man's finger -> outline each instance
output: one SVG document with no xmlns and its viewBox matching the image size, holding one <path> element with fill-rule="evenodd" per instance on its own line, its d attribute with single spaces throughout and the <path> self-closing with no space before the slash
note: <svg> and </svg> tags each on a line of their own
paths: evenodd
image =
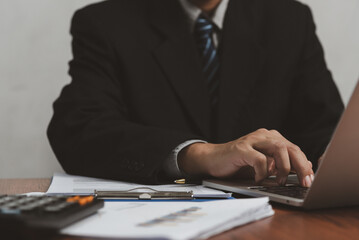
<svg viewBox="0 0 359 240">
<path fill-rule="evenodd" d="M 255 181 L 258 182 L 262 181 L 263 180 L 268 177 L 267 157 L 264 154 L 253 149 L 253 151 L 250 151 L 247 157 L 248 164 L 252 167 L 254 168 L 255 174 Z"/>
<path fill-rule="evenodd" d="M 267 156 L 267 160 L 268 172 L 269 176 L 272 176 L 277 175 L 277 171 L 274 158 L 270 156 Z"/>
<path fill-rule="evenodd" d="M 294 146 L 288 148 L 288 151 L 292 167 L 296 172 L 298 176 L 299 181 L 303 187 L 310 187 L 312 182 L 314 179 L 314 173 L 312 169 L 312 164 L 307 159 L 305 155 L 298 147 Z"/>
<path fill-rule="evenodd" d="M 289 155 L 288 154 L 287 146 L 285 141 L 280 139 L 281 140 L 273 139 L 268 139 L 265 141 L 260 142 L 255 145 L 255 149 L 259 150 L 261 152 L 274 158 L 277 171 L 277 177 L 276 179 L 279 184 L 284 185 L 285 185 L 287 178 L 291 168 Z"/>
<path fill-rule="evenodd" d="M 306 157 L 299 147 L 292 143 L 281 135 L 278 131 L 274 130 L 273 130 L 268 131 L 272 134 L 281 138 L 286 142 L 291 165 L 292 169 L 297 173 L 299 181 L 300 181 L 301 185 L 306 187 L 310 187 L 312 182 L 314 179 L 314 174 L 312 168 L 312 164 Z"/>
</svg>

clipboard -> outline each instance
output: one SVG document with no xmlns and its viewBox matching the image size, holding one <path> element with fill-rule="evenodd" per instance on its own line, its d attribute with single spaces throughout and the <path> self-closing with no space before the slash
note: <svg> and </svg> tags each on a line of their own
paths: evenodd
<svg viewBox="0 0 359 240">
<path fill-rule="evenodd" d="M 167 200 L 192 200 L 194 199 L 193 195 L 193 191 L 158 191 L 154 189 L 147 187 L 136 187 L 138 188 L 133 188 L 126 191 L 114 191 L 98 190 L 94 190 L 94 196 L 100 199 L 127 199 L 148 200 L 156 199 Z M 135 191 L 137 190 L 151 190 L 149 191 Z"/>
</svg>

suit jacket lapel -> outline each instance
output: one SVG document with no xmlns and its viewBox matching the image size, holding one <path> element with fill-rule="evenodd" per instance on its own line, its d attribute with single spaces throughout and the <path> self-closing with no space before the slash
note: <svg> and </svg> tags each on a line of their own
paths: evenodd
<svg viewBox="0 0 359 240">
<path fill-rule="evenodd" d="M 232 136 L 236 126 L 243 124 L 248 126 L 245 122 L 247 112 L 249 111 L 246 106 L 248 100 L 264 62 L 264 53 L 259 43 L 258 38 L 259 29 L 261 24 L 261 15 L 260 7 L 256 6 L 256 0 L 246 1 L 248 0 L 232 0 L 229 4 L 224 23 L 223 31 L 223 35 L 220 52 L 221 65 L 220 78 L 220 93 L 217 134 L 220 141 L 229 141 L 228 136 Z"/>
<path fill-rule="evenodd" d="M 183 104 L 183 106 L 189 113 L 189 115 L 202 135 L 208 137 L 210 129 L 209 121 L 210 113 L 209 98 L 203 78 L 197 49 L 187 24 L 185 15 L 177 1 L 173 1 L 163 0 L 164 1 L 151 2 L 150 9 L 150 21 L 152 25 L 163 37 L 163 41 L 154 49 L 153 54 L 164 73 L 170 82 L 174 90 Z"/>
</svg>

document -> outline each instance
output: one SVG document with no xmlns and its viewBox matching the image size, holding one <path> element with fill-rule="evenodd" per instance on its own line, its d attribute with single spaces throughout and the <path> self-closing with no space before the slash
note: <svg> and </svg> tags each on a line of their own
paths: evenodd
<svg viewBox="0 0 359 240">
<path fill-rule="evenodd" d="M 234 199 L 203 202 L 173 202 L 169 201 L 161 202 L 138 202 L 134 201 L 130 202 L 105 202 L 104 208 L 100 209 L 98 213 L 80 221 L 62 230 L 61 233 L 70 235 L 88 237 L 134 239 L 176 239 L 180 240 L 191 239 L 204 239 L 235 227 L 268 217 L 273 215 L 274 212 L 268 202 L 268 198 L 256 198 L 254 199 Z"/>
<path fill-rule="evenodd" d="M 226 193 L 222 191 L 216 190 L 199 185 L 189 184 L 179 184 L 157 185 L 143 185 L 132 183 L 127 182 L 115 181 L 93 178 L 78 176 L 70 175 L 63 173 L 55 173 L 52 179 L 51 184 L 46 194 L 52 195 L 56 194 L 69 195 L 85 195 L 94 194 L 94 190 L 101 191 L 128 191 L 135 188 L 151 188 L 157 191 L 193 191 L 193 197 L 198 198 L 227 198 L 231 197 L 231 193 Z M 143 191 L 147 189 L 138 189 L 137 191 Z"/>
</svg>

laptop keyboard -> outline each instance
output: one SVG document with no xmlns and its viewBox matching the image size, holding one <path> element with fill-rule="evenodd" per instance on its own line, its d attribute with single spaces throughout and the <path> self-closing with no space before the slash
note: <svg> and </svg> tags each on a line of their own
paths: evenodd
<svg viewBox="0 0 359 240">
<path fill-rule="evenodd" d="M 300 186 L 296 186 L 290 185 L 292 186 L 278 186 L 268 187 L 258 188 L 257 190 L 265 192 L 272 193 L 285 196 L 291 197 L 293 198 L 304 199 L 307 193 L 309 188 L 305 188 Z"/>
</svg>

